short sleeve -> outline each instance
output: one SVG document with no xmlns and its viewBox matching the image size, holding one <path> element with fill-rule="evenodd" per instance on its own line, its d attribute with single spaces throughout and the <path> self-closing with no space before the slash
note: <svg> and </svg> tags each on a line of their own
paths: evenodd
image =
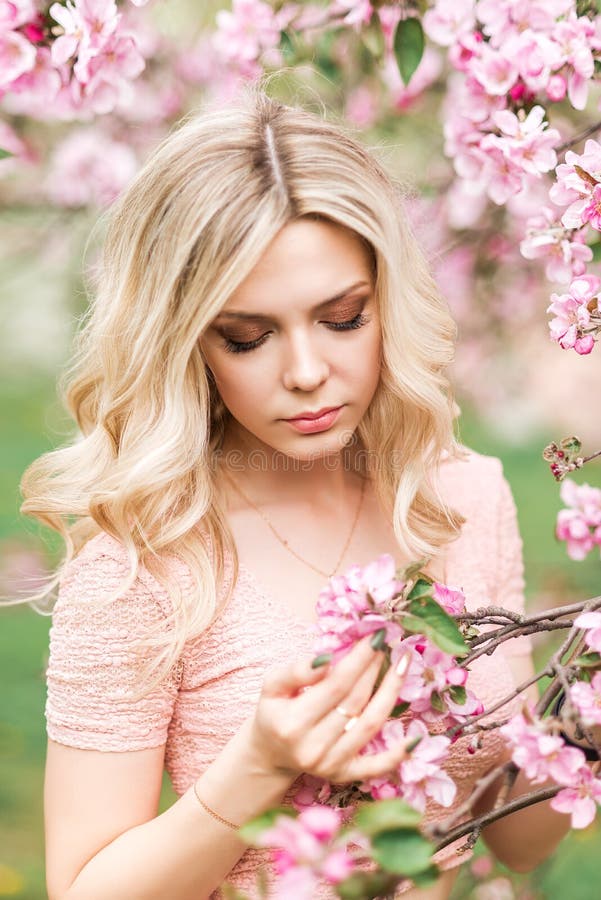
<svg viewBox="0 0 601 900">
<path fill-rule="evenodd" d="M 139 577 L 126 592 L 111 603 L 100 606 L 93 602 L 118 591 L 127 573 L 127 560 L 111 547 L 121 546 L 110 539 L 92 546 L 88 545 L 68 566 L 63 576 L 53 613 L 50 634 L 49 659 L 46 674 L 47 689 L 46 712 L 47 735 L 51 740 L 77 748 L 110 751 L 124 751 L 145 749 L 164 745 L 173 713 L 178 688 L 175 667 L 161 683 L 140 699 L 130 699 L 140 694 L 140 641 L 152 633 L 153 639 L 167 627 L 165 605 L 157 599 L 158 584 L 152 579 Z"/>
<path fill-rule="evenodd" d="M 499 489 L 497 511 L 496 546 L 495 604 L 517 613 L 523 613 L 525 609 L 525 592 L 523 551 L 523 544 L 519 529 L 516 506 L 511 489 L 503 473 L 502 467 L 499 460 Z M 521 636 L 503 643 L 505 655 L 521 655 L 530 653 L 533 647 L 530 636 Z"/>
</svg>

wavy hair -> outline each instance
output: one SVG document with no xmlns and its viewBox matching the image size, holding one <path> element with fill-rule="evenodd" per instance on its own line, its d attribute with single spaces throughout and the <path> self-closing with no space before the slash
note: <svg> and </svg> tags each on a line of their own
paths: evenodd
<svg viewBox="0 0 601 900">
<path fill-rule="evenodd" d="M 326 220 L 349 228 L 370 248 L 375 270 L 375 294 L 380 312 L 383 344 L 381 379 L 356 433 L 363 446 L 366 471 L 391 518 L 398 545 L 410 558 L 430 559 L 459 534 L 464 518 L 444 504 L 433 478 L 442 456 L 462 456 L 452 428 L 457 410 L 445 371 L 453 357 L 456 328 L 407 221 L 400 184 L 390 177 L 374 155 L 340 125 L 268 97 L 262 85 L 251 87 L 226 106 L 192 115 L 162 142 L 112 209 L 88 315 L 79 334 L 74 361 L 64 379 L 64 399 L 80 430 L 75 442 L 39 457 L 23 475 L 23 511 L 59 532 L 66 544 L 65 560 L 54 581 L 90 537 L 103 530 L 124 546 L 129 560 L 128 589 L 143 565 L 166 587 L 173 601 L 167 640 L 155 640 L 155 652 L 143 675 L 147 690 L 175 664 L 185 642 L 205 630 L 217 612 L 228 552 L 235 563 L 226 603 L 237 578 L 238 561 L 216 477 L 215 456 L 221 445 L 228 413 L 216 392 L 198 340 L 283 226 L 304 216 Z M 193 575 L 198 590 L 187 594 L 169 577 L 168 559 L 182 559 Z"/>
</svg>

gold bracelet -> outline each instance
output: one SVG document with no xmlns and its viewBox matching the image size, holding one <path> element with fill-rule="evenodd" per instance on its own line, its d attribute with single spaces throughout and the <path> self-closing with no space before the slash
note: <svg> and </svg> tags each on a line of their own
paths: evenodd
<svg viewBox="0 0 601 900">
<path fill-rule="evenodd" d="M 198 793 L 196 780 L 193 786 L 194 793 L 201 807 L 213 818 L 222 824 L 234 830 L 238 831 L 239 826 L 233 823 L 221 816 L 210 808 L 201 798 Z"/>
</svg>

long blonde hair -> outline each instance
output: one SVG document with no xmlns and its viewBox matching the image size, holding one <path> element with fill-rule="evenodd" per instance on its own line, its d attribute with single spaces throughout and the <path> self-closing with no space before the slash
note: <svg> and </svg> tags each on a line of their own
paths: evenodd
<svg viewBox="0 0 601 900">
<path fill-rule="evenodd" d="M 193 115 L 164 140 L 111 211 L 104 251 L 90 312 L 78 338 L 76 358 L 66 377 L 65 401 L 79 428 L 79 439 L 36 460 L 22 478 L 23 510 L 59 532 L 67 545 L 63 569 L 93 534 L 106 531 L 126 548 L 130 566 L 126 590 L 143 564 L 168 590 L 174 602 L 168 641 L 159 646 L 144 674 L 147 689 L 174 665 L 186 641 L 204 631 L 216 613 L 227 553 L 235 562 L 228 597 L 237 577 L 237 554 L 220 497 L 214 461 L 222 441 L 227 413 L 212 383 L 198 344 L 202 334 L 284 225 L 301 217 L 318 217 L 346 227 L 363 239 L 373 255 L 383 343 L 381 380 L 358 430 L 375 488 L 390 513 L 399 546 L 410 558 L 430 558 L 458 534 L 464 518 L 444 505 L 433 476 L 443 455 L 461 455 L 452 430 L 456 408 L 445 372 L 453 357 L 456 328 L 406 220 L 401 189 L 370 152 L 340 126 L 271 98 L 256 85 L 225 107 Z M 180 558 L 193 574 L 197 589 L 190 596 L 170 580 L 166 560 Z"/>
</svg>

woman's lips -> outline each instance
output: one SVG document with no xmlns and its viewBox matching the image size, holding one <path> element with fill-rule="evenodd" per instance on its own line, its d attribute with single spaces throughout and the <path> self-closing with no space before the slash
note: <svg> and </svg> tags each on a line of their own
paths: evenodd
<svg viewBox="0 0 601 900">
<path fill-rule="evenodd" d="M 292 427 L 299 432 L 307 434 L 320 432 L 329 429 L 337 418 L 342 406 L 331 409 L 315 418 L 299 418 L 284 420 Z"/>
</svg>

